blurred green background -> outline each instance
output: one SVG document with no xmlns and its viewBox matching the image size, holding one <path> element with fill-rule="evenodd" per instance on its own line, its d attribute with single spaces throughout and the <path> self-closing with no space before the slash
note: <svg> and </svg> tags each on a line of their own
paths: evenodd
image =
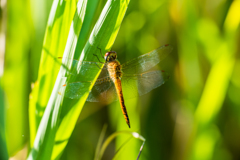
<svg viewBox="0 0 240 160">
<path fill-rule="evenodd" d="M 116 40 L 112 49 L 118 52 L 118 59 L 122 63 L 155 49 L 164 44 L 171 44 L 174 48 L 172 53 L 159 65 L 170 74 L 170 79 L 165 84 L 146 95 L 137 99 L 125 100 L 132 128 L 128 129 L 121 112 L 117 101 L 107 106 L 97 103 L 86 103 L 80 115 L 76 126 L 60 159 L 93 159 L 100 135 L 104 124 L 108 125 L 105 138 L 109 137 L 113 132 L 124 130 L 135 131 L 142 135 L 146 140 L 140 159 L 168 160 L 210 160 L 214 159 L 223 160 L 240 160 L 240 49 L 239 45 L 240 37 L 239 27 L 240 19 L 240 0 L 214 0 L 210 1 L 204 0 L 147 0 L 131 0 Z M 31 0 L 17 1 L 10 0 L 1 2 L 0 53 L 0 126 L 0 159 L 6 159 L 8 150 L 8 156 L 18 159 L 25 159 L 28 151 L 30 141 L 28 112 L 29 108 L 29 95 L 31 91 L 31 84 L 37 80 L 42 47 L 47 22 L 51 7 L 53 1 L 41 0 Z M 141 145 L 140 141 L 132 138 L 120 151 L 116 159 L 136 159 Z M 124 135 L 113 141 L 108 147 L 102 159 L 112 159 L 116 150 L 129 139 Z M 97 19 L 106 1 L 100 1 L 95 17 Z"/>
</svg>

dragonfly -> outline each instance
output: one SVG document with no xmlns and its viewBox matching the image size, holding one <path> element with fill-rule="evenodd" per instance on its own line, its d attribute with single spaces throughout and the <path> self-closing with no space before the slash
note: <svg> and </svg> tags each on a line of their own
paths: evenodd
<svg viewBox="0 0 240 160">
<path fill-rule="evenodd" d="M 132 98 L 143 95 L 160 86 L 166 82 L 169 78 L 169 75 L 163 70 L 157 70 L 153 68 L 166 57 L 172 50 L 172 46 L 167 44 L 160 47 L 148 53 L 144 54 L 125 63 L 121 65 L 117 58 L 117 53 L 113 51 L 106 52 L 104 58 L 106 62 L 93 62 L 85 61 L 71 60 L 76 66 L 80 67 L 85 71 L 83 77 L 87 76 L 87 73 L 92 72 L 94 69 L 99 71 L 100 65 L 104 64 L 98 78 L 90 91 L 88 87 L 87 82 L 80 81 L 69 83 L 64 85 L 65 89 L 64 96 L 71 99 L 78 99 L 86 93 L 86 91 L 89 91 L 87 101 L 92 102 L 111 102 L 117 100 L 119 100 L 122 112 L 126 122 L 130 129 L 130 122 L 126 107 L 125 105 L 124 98 Z M 70 61 L 70 59 L 65 61 Z"/>
</svg>

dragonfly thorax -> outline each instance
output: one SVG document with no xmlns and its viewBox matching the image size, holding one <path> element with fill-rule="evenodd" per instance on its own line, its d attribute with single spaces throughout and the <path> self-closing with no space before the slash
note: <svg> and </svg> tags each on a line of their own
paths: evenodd
<svg viewBox="0 0 240 160">
<path fill-rule="evenodd" d="M 104 58 L 106 62 L 110 62 L 116 60 L 117 58 L 117 53 L 115 51 L 111 51 L 106 53 Z"/>
</svg>

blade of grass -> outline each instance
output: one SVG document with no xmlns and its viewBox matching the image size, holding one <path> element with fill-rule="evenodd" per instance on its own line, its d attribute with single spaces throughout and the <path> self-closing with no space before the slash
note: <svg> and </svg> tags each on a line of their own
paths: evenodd
<svg viewBox="0 0 240 160">
<path fill-rule="evenodd" d="M 3 57 L 0 55 L 1 59 L 4 59 L 4 73 L 2 77 L 2 86 L 6 97 L 5 105 L 7 109 L 6 112 L 6 134 L 6 138 L 8 153 L 10 157 L 20 150 L 28 140 L 28 126 L 27 111 L 29 92 L 29 58 L 30 46 L 32 34 L 32 30 L 30 9 L 30 1 L 26 0 L 23 4 L 21 1 L 14 1 L 8 0 L 6 7 L 6 12 L 3 16 L 8 20 L 2 23 L 2 19 L 0 29 L 4 31 L 4 36 L 1 32 L 1 52 L 6 53 Z M 0 12 L 2 13 L 2 7 Z M 1 0 L 1 5 L 3 4 Z"/>
<path fill-rule="evenodd" d="M 75 59 L 78 59 L 86 43 L 87 42 L 90 35 L 93 27 L 94 27 L 94 20 L 96 17 L 96 13 L 97 7 L 99 4 L 99 0 L 94 0 L 87 4 L 86 13 L 85 17 L 86 17 L 83 23 L 83 25 L 79 36 L 78 39 L 76 50 L 74 56 Z"/>
<path fill-rule="evenodd" d="M 64 67 L 61 67 L 53 90 L 47 106 L 40 124 L 38 130 L 36 137 L 34 141 L 34 145 L 28 158 L 29 159 L 42 159 L 46 160 L 51 158 L 56 132 L 58 127 L 57 123 L 59 118 L 60 110 L 63 96 L 58 95 L 58 91 L 60 91 L 62 85 L 66 83 L 66 78 L 63 78 L 66 71 Z M 64 53 L 64 55 L 68 54 L 69 56 L 73 56 L 76 47 L 77 39 L 79 35 L 82 25 L 84 19 L 87 0 L 78 2 L 77 7 L 73 21 L 71 25 L 69 34 L 67 42 Z"/>
<path fill-rule="evenodd" d="M 4 94 L 2 89 L 0 85 L 0 159 L 4 160 L 8 159 L 8 155 L 6 143 L 5 132 L 5 115 L 6 111 L 5 113 L 4 100 Z M 1 81 L 1 76 L 0 78 L 0 83 Z"/>
<path fill-rule="evenodd" d="M 146 140 L 145 139 L 145 138 L 136 132 L 133 132 L 131 133 L 133 137 L 134 138 L 138 139 L 142 141 L 142 145 L 140 147 L 139 152 L 137 158 L 137 160 L 139 159 L 142 152 L 142 150 L 144 146 Z M 119 147 L 119 148 L 116 152 L 116 153 L 113 158 L 113 159 L 117 158 L 118 153 L 120 153 L 120 150 L 127 144 L 128 140 L 126 140 L 126 142 L 121 145 L 123 146 Z M 131 136 L 129 139 L 129 141 L 131 137 L 132 138 Z M 133 152 L 135 153 L 134 150 Z"/>
<path fill-rule="evenodd" d="M 39 69 L 38 76 L 38 80 L 35 82 L 34 87 L 30 96 L 29 107 L 30 142 L 30 146 L 33 147 L 33 143 L 36 136 L 37 130 L 39 125 L 53 88 L 60 66 L 57 62 L 55 57 L 62 56 L 66 43 L 70 27 L 76 7 L 77 0 L 68 1 L 54 0 L 49 17 L 45 35 L 44 40 Z"/>
<path fill-rule="evenodd" d="M 100 155 L 99 156 L 100 152 L 102 143 L 104 139 L 105 133 L 106 135 L 107 125 L 104 125 L 99 138 L 96 149 L 95 153 L 94 160 L 97 160 L 98 159 Z"/>
<path fill-rule="evenodd" d="M 142 145 L 141 145 L 137 159 L 139 159 L 141 153 L 144 145 L 145 143 L 145 138 L 140 135 L 136 132 L 124 131 L 118 131 L 120 132 L 116 132 L 109 136 L 102 145 L 100 150 L 97 148 L 95 155 L 95 156 L 94 160 L 98 160 L 102 159 L 102 157 L 107 147 L 111 142 L 113 139 L 117 138 L 117 136 L 124 134 L 130 135 L 131 137 L 124 142 L 126 143 L 123 143 L 121 147 L 117 150 L 114 157 L 112 158 L 115 159 L 120 150 L 129 142 L 131 138 L 135 138 L 140 140 L 143 141 Z"/>
<path fill-rule="evenodd" d="M 109 0 L 106 4 L 88 40 L 81 54 L 80 61 L 84 60 L 89 61 L 93 61 L 94 58 L 98 62 L 96 58 L 92 54 L 97 54 L 101 58 L 101 54 L 98 48 L 102 48 L 102 52 L 111 48 L 118 32 L 121 23 L 125 14 L 129 1 L 130 0 Z M 86 100 L 88 95 L 87 91 L 86 94 L 80 98 L 78 102 L 68 99 L 64 99 L 63 106 L 63 110 L 61 116 L 61 120 L 59 128 L 57 134 L 56 138 L 56 142 L 58 142 L 55 147 L 56 147 L 56 151 L 54 151 L 54 154 L 58 155 L 58 153 L 65 147 L 78 119 L 79 115 Z M 83 76 L 82 79 L 78 79 L 78 81 L 95 81 L 99 73 L 87 72 L 82 68 L 82 70 L 79 70 L 80 75 L 88 75 L 87 78 Z M 91 84 L 89 84 L 89 90 L 92 88 Z M 79 54 L 78 52 L 74 55 Z M 59 149 L 60 151 L 57 151 Z"/>
<path fill-rule="evenodd" d="M 58 91 L 61 89 L 64 82 L 68 82 L 68 80 L 61 78 L 65 76 L 66 71 L 65 67 L 61 67 L 52 93 L 50 99 L 39 127 L 38 132 L 36 138 L 34 142 L 34 147 L 30 154 L 29 159 L 49 159 L 52 153 L 52 149 L 55 135 L 57 128 L 57 122 L 60 122 L 60 127 L 58 132 L 62 130 L 61 126 L 66 126 L 70 129 L 64 128 L 63 132 L 60 132 L 63 138 L 65 132 L 72 134 L 71 133 L 76 122 L 76 118 L 79 114 L 84 103 L 88 95 L 87 91 L 84 96 L 79 101 L 81 105 L 79 105 L 76 107 L 71 107 L 71 111 L 66 113 L 63 118 L 59 118 L 61 107 L 70 107 L 69 104 L 67 106 L 63 105 L 61 106 L 63 96 L 58 94 Z M 99 20 L 96 25 L 82 53 L 80 60 L 86 59 L 90 57 L 93 58 L 93 54 L 97 47 L 97 46 L 106 48 L 108 47 L 110 48 L 114 41 L 127 7 L 128 1 L 108 1 L 101 15 Z M 75 38 L 76 39 L 75 35 L 80 28 L 76 23 L 73 23 L 70 32 L 63 58 L 64 57 L 74 57 L 73 53 L 75 49 L 74 45 L 76 44 Z M 71 62 L 63 65 L 68 67 L 67 68 L 71 68 Z M 97 74 L 93 75 L 93 80 L 97 78 Z M 78 9 L 78 13 L 84 11 Z M 84 72 L 84 70 L 79 70 L 79 72 Z M 64 143 L 68 139 L 63 139 Z M 83 4 L 86 4 L 86 1 L 83 1 Z M 70 115 L 74 113 L 75 117 Z M 73 112 L 75 108 L 77 112 Z M 61 151 L 64 149 L 62 147 Z M 81 18 L 81 14 L 79 14 Z M 90 55 L 89 57 L 86 55 Z"/>
<path fill-rule="evenodd" d="M 93 25 L 93 19 L 95 15 L 94 14 L 96 11 L 97 7 L 99 3 L 99 0 L 96 0 L 90 3 L 87 3 L 86 13 L 85 17 L 86 17 L 83 23 L 83 24 L 78 40 L 74 56 L 74 59 L 78 59 L 84 46 L 86 43 L 91 32 L 91 29 Z M 55 145 L 53 150 L 52 159 L 59 159 L 57 158 L 61 156 L 62 151 L 66 145 L 68 141 L 65 139 L 68 139 L 70 136 L 72 132 L 70 129 L 69 132 L 65 132 L 60 129 L 59 129 L 56 135 L 55 141 Z M 62 124 L 63 129 L 65 128 Z M 62 118 L 61 116 L 61 120 L 64 116 L 64 114 Z M 66 107 L 64 108 L 68 108 L 70 107 Z M 66 127 L 69 125 L 66 123 L 67 126 Z M 77 113 L 80 112 L 79 110 Z M 76 111 L 77 110 L 73 111 L 76 112 Z M 65 111 L 62 112 L 65 113 Z"/>
</svg>

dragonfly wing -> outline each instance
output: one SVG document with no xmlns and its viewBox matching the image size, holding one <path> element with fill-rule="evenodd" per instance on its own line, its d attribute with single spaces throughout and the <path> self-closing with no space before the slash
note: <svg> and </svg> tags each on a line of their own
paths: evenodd
<svg viewBox="0 0 240 160">
<path fill-rule="evenodd" d="M 140 74 L 128 75 L 130 74 L 124 74 L 122 78 L 122 82 L 123 94 L 125 99 L 133 98 L 139 96 L 141 96 L 160 86 L 165 83 L 165 81 L 169 79 L 169 75 L 164 71 L 156 70 L 158 71 L 151 71 Z"/>
<path fill-rule="evenodd" d="M 74 83 L 70 83 L 63 86 L 66 87 L 65 91 L 64 96 L 71 99 L 78 99 L 82 97 L 85 93 L 90 91 L 90 88 L 91 82 L 72 82 Z"/>
<path fill-rule="evenodd" d="M 70 83 L 66 85 L 65 96 L 66 97 L 73 99 L 78 99 L 84 94 L 87 92 L 90 92 L 87 101 L 92 102 L 106 102 L 108 103 L 117 100 L 118 98 L 116 91 L 115 86 L 110 77 L 105 77 L 107 78 L 101 78 L 97 80 L 93 87 L 91 91 L 90 91 L 89 87 L 91 82 L 78 82 Z M 125 99 L 128 99 L 136 97 L 143 95 L 160 86 L 165 83 L 165 81 L 170 78 L 169 77 L 167 73 L 163 71 L 158 70 L 156 71 L 151 71 L 140 74 L 123 74 L 123 76 L 121 80 L 122 82 L 123 94 Z"/>
<path fill-rule="evenodd" d="M 110 77 L 104 77 L 106 78 L 101 78 L 96 81 L 92 89 L 89 94 L 87 101 L 92 102 L 106 102 L 108 103 L 117 100 L 117 95 L 116 91 L 115 86 Z"/>
<path fill-rule="evenodd" d="M 94 75 L 99 72 L 102 66 L 101 77 L 105 77 L 109 75 L 108 74 L 106 63 L 102 68 L 103 63 L 98 62 L 86 61 L 80 61 L 70 58 L 62 58 L 62 65 L 67 69 L 67 73 L 71 75 L 80 77 L 84 77 L 85 80 L 88 81 L 92 79 L 92 75 Z M 70 70 L 66 65 L 63 64 L 67 64 L 71 66 Z M 78 71 L 82 70 L 81 71 L 81 72 Z M 89 74 L 90 73 L 92 74 Z"/>
<path fill-rule="evenodd" d="M 139 74 L 146 71 L 150 69 L 156 65 L 166 57 L 172 50 L 173 49 L 172 46 L 168 45 L 164 45 L 150 52 L 138 57 L 127 62 L 122 65 L 122 71 L 127 74 Z"/>
<path fill-rule="evenodd" d="M 107 83 L 111 84 L 110 82 L 106 81 L 105 83 L 102 83 L 102 77 L 108 77 L 109 75 L 107 69 L 107 65 L 99 62 L 84 61 L 80 61 L 70 58 L 63 58 L 59 58 L 62 59 L 63 64 L 62 62 L 63 67 L 65 67 L 69 76 L 69 81 L 74 81 L 77 79 L 82 79 L 86 80 L 84 82 L 82 81 L 70 83 L 64 86 L 66 88 L 64 96 L 73 99 L 77 99 L 81 97 L 84 93 L 88 92 L 91 92 L 90 93 L 90 95 L 88 99 L 90 101 L 99 101 L 97 97 L 95 96 L 99 95 L 103 96 L 104 95 L 99 93 L 103 90 L 100 86 L 101 86 L 100 83 L 103 84 L 104 88 L 109 84 Z M 93 91 L 90 91 L 89 88 L 91 82 L 90 82 L 99 71 L 102 67 L 99 77 L 95 85 L 97 87 L 93 87 Z M 67 66 L 71 66 L 70 70 Z M 68 64 L 67 65 L 63 65 L 66 64 Z M 82 70 L 81 71 L 81 72 L 78 71 Z"/>
<path fill-rule="evenodd" d="M 79 82 L 74 82 L 64 85 L 64 87 L 66 87 L 64 96 L 67 97 L 71 99 L 78 99 L 84 94 L 87 92 L 90 92 L 90 97 L 91 96 L 93 92 L 91 92 L 90 91 L 89 87 L 91 83 L 90 81 L 84 82 L 86 81 L 83 81 Z M 104 84 L 103 81 L 104 78 L 101 78 L 97 80 L 94 86 L 96 86 L 97 87 L 93 87 L 94 91 L 97 89 L 98 92 L 102 91 L 101 84 L 106 88 L 108 84 L 108 82 L 111 86 L 111 81 L 106 81 Z M 104 68 L 101 72 L 99 77 L 108 77 L 108 71 L 105 69 Z M 87 81 L 89 76 L 88 74 L 90 73 L 86 73 L 84 77 L 84 79 L 87 79 Z M 84 63 L 83 67 L 85 68 L 90 63 Z M 88 71 L 92 73 L 94 71 Z M 96 102 L 96 98 L 95 96 L 95 100 Z M 93 97 L 92 100 L 93 102 Z M 96 93 L 95 91 L 94 93 Z M 79 77 L 79 74 L 78 75 Z"/>
<path fill-rule="evenodd" d="M 102 81 L 100 79 L 104 78 L 107 79 L 105 78 L 110 76 L 109 75 L 107 68 L 107 64 L 104 64 L 103 68 L 102 68 L 101 72 L 98 77 L 97 81 Z"/>
</svg>

